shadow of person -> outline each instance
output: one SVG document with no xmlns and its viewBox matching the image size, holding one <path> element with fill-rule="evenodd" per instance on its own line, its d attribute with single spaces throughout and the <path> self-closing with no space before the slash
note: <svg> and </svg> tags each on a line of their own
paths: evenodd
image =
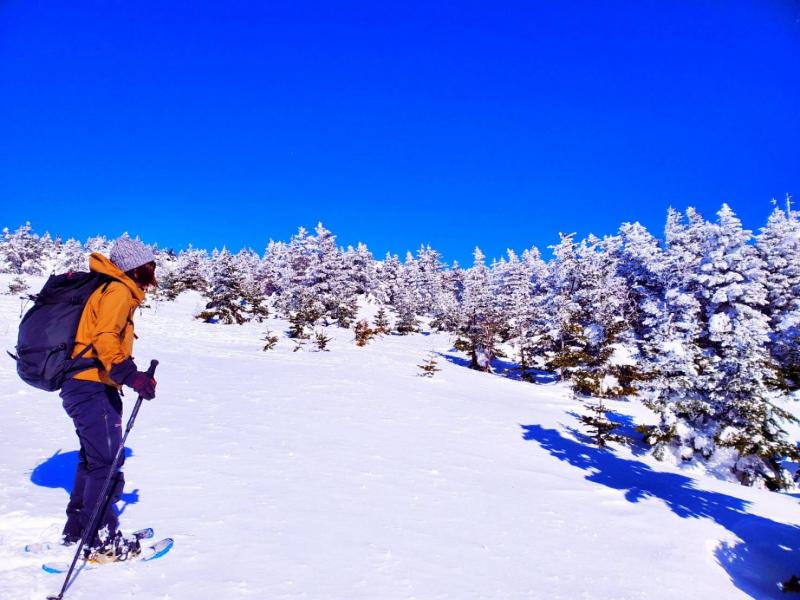
<svg viewBox="0 0 800 600">
<path fill-rule="evenodd" d="M 742 591 L 758 599 L 787 597 L 776 588 L 777 582 L 787 579 L 791 574 L 800 572 L 800 527 L 775 521 L 747 512 L 749 502 L 726 494 L 698 489 L 693 479 L 679 474 L 656 471 L 640 461 L 621 458 L 610 451 L 563 437 L 560 432 L 537 425 L 522 425 L 524 440 L 534 441 L 556 458 L 588 472 L 585 479 L 623 492 L 627 501 L 634 503 L 649 497 L 660 499 L 680 518 L 704 518 L 712 520 L 735 534 L 742 541 L 732 544 L 721 544 L 714 552 L 719 563 L 727 572 L 735 586 Z"/>
<path fill-rule="evenodd" d="M 58 449 L 52 456 L 38 465 L 32 470 L 30 478 L 31 482 L 39 486 L 49 488 L 61 488 L 70 496 L 79 459 L 79 451 L 62 452 Z M 118 507 L 118 514 L 122 514 L 128 505 L 135 504 L 139 501 L 139 490 L 135 489 L 130 492 L 123 493 L 121 497 L 122 506 Z M 126 461 L 134 455 L 131 448 L 125 447 L 125 454 Z"/>
</svg>

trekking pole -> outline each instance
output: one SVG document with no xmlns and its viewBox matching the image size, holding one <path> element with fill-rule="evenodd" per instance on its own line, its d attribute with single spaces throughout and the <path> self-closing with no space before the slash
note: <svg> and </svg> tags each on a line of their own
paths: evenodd
<svg viewBox="0 0 800 600">
<path fill-rule="evenodd" d="M 136 418 L 144 398 L 140 394 L 129 418 L 124 434 L 101 493 L 88 524 L 87 528 L 83 534 L 59 594 L 54 596 L 48 596 L 46 600 L 62 600 L 70 582 L 71 577 L 86 542 L 94 537 L 99 523 L 97 523 L 101 510 L 106 504 L 112 481 L 115 477 L 118 463 L 124 452 L 126 440 Z M 153 359 L 146 373 L 152 378 L 159 362 Z"/>
</svg>

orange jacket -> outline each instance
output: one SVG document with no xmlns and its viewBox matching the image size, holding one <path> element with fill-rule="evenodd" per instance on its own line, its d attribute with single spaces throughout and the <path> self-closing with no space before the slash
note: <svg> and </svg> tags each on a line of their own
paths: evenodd
<svg viewBox="0 0 800 600">
<path fill-rule="evenodd" d="M 78 326 L 75 346 L 72 354 L 73 358 L 86 346 L 91 343 L 92 347 L 82 357 L 87 358 L 97 358 L 102 364 L 102 368 L 91 368 L 80 372 L 74 376 L 75 379 L 100 382 L 108 385 L 119 386 L 120 382 L 113 381 L 108 374 L 111 368 L 132 356 L 134 336 L 133 318 L 136 309 L 144 299 L 144 293 L 131 279 L 106 257 L 99 253 L 92 253 L 89 262 L 90 270 L 108 275 L 118 280 L 102 286 L 93 292 L 87 301 Z"/>
</svg>

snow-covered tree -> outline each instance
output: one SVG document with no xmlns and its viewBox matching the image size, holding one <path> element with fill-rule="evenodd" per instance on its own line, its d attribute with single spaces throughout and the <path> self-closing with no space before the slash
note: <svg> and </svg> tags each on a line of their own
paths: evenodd
<svg viewBox="0 0 800 600">
<path fill-rule="evenodd" d="M 551 276 L 554 285 L 550 306 L 551 312 L 556 318 L 553 329 L 557 333 L 555 349 L 549 365 L 560 370 L 565 378 L 572 380 L 574 387 L 579 394 L 601 396 L 616 396 L 634 393 L 631 384 L 636 375 L 630 355 L 634 352 L 632 341 L 632 324 L 627 320 L 628 291 L 625 280 L 619 273 L 618 260 L 620 237 L 608 237 L 602 240 L 590 235 L 578 245 L 573 244 L 571 236 L 563 236 L 561 242 L 555 249 L 554 267 Z"/>
<path fill-rule="evenodd" d="M 204 310 L 196 317 L 207 322 L 219 322 L 227 324 L 242 324 L 248 321 L 250 317 L 244 295 L 244 288 L 246 280 L 246 275 L 243 271 L 239 262 L 224 246 L 221 252 L 216 250 L 212 254 L 210 284 L 205 294 L 209 301 Z"/>
<path fill-rule="evenodd" d="M 88 255 L 83 245 L 76 239 L 70 238 L 61 245 L 56 264 L 56 271 L 60 273 L 69 272 L 88 271 Z"/>
<path fill-rule="evenodd" d="M 756 247 L 766 269 L 766 277 L 764 283 L 767 294 L 767 302 L 764 311 L 769 318 L 772 329 L 770 344 L 770 350 L 773 357 L 777 362 L 783 382 L 790 389 L 800 388 L 800 214 L 791 210 L 791 199 L 787 197 L 787 212 L 777 207 L 773 212 L 757 238 Z"/>
<path fill-rule="evenodd" d="M 419 327 L 419 321 L 417 317 L 416 301 L 416 297 L 414 285 L 416 281 L 412 270 L 405 264 L 399 270 L 398 276 L 392 294 L 392 305 L 397 315 L 395 322 L 395 327 L 398 333 L 405 335 L 417 331 Z"/>
<path fill-rule="evenodd" d="M 780 396 L 776 383 L 777 366 L 769 355 L 769 319 L 763 310 L 767 303 L 766 268 L 755 247 L 750 243 L 752 234 L 742 228 L 741 222 L 727 205 L 723 206 L 712 229 L 713 242 L 700 265 L 699 278 L 706 303 L 708 368 L 702 373 L 702 384 L 714 409 L 719 431 L 716 439 L 719 445 L 736 449 L 739 457 L 732 470 L 747 486 L 761 481 L 773 489 L 787 487 L 791 480 L 780 464 L 783 458 L 797 456 L 797 448 L 787 438 L 781 423 L 791 418 L 788 412 L 777 405 Z"/>
<path fill-rule="evenodd" d="M 376 284 L 375 265 L 375 261 L 371 253 L 365 244 L 359 243 L 355 250 L 350 245 L 343 255 L 344 269 L 347 277 L 351 282 L 354 288 L 355 293 L 359 295 L 366 295 L 371 293 Z"/>
<path fill-rule="evenodd" d="M 654 456 L 665 459 L 669 451 L 681 460 L 691 460 L 695 454 L 708 459 L 714 451 L 713 439 L 715 434 L 713 410 L 701 382 L 700 375 L 707 360 L 703 340 L 706 323 L 704 307 L 705 303 L 699 279 L 700 263 L 711 245 L 710 225 L 692 208 L 686 210 L 686 217 L 673 209 L 669 209 L 665 231 L 664 265 L 660 277 L 664 295 L 643 305 L 646 315 L 645 324 L 651 331 L 645 336 L 644 355 L 644 366 L 649 378 L 640 385 L 643 400 L 660 418 L 658 425 L 646 429 L 646 440 L 654 446 Z"/>
<path fill-rule="evenodd" d="M 349 328 L 355 319 L 357 308 L 357 285 L 347 275 L 344 258 L 342 253 L 337 246 L 335 236 L 319 222 L 315 230 L 315 235 L 310 242 L 311 258 L 307 273 L 308 283 L 315 297 L 322 304 L 322 314 L 336 322 L 340 327 Z"/>
<path fill-rule="evenodd" d="M 175 259 L 173 267 L 167 273 L 159 274 L 160 287 L 165 296 L 169 299 L 174 299 L 181 293 L 188 290 L 192 290 L 204 293 L 208 288 L 211 268 L 206 250 L 196 249 L 190 245 L 186 250 L 181 250 Z"/>
<path fill-rule="evenodd" d="M 2 241 L 0 239 L 0 256 L 2 271 L 15 274 L 43 275 L 46 256 L 45 247 L 39 235 L 33 233 L 31 225 L 27 222 L 12 233 L 7 228 L 3 229 Z"/>
<path fill-rule="evenodd" d="M 476 246 L 473 255 L 473 266 L 465 272 L 463 298 L 458 331 L 470 355 L 470 368 L 491 372 L 491 361 L 495 355 L 495 348 L 501 323 L 500 316 L 495 308 L 491 287 L 491 273 L 485 263 L 485 254 Z"/>
</svg>

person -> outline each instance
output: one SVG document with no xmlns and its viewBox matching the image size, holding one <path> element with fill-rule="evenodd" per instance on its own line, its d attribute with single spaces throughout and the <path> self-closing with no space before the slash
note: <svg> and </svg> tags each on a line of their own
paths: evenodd
<svg viewBox="0 0 800 600">
<path fill-rule="evenodd" d="M 147 400 L 155 397 L 156 381 L 137 367 L 132 354 L 134 335 L 133 317 L 148 288 L 156 285 L 154 254 L 145 244 L 126 235 L 114 241 L 108 258 L 99 253 L 92 253 L 89 260 L 90 270 L 107 275 L 111 280 L 97 288 L 88 299 L 79 322 L 72 355 L 94 359 L 95 366 L 78 372 L 64 382 L 60 394 L 65 411 L 72 420 L 80 443 L 79 460 L 67 510 L 67 521 L 63 531 L 63 542 L 68 545 L 79 541 L 86 534 L 87 558 L 100 562 L 122 561 L 137 556 L 141 551 L 138 540 L 125 538 L 118 529 L 119 522 L 115 504 L 121 497 L 124 486 L 124 474 L 119 470 L 113 474 L 111 489 L 99 514 L 95 531 L 91 533 L 89 520 L 98 502 L 122 439 L 122 402 L 119 392 L 124 384 Z"/>
</svg>

